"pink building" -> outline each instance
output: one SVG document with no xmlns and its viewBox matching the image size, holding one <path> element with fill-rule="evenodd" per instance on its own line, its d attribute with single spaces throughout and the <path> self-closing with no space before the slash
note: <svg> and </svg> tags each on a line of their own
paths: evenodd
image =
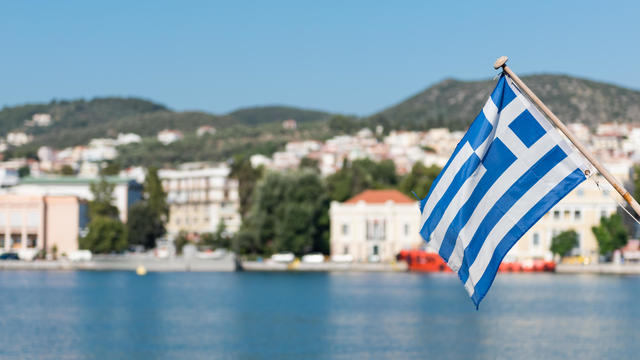
<svg viewBox="0 0 640 360">
<path fill-rule="evenodd" d="M 50 253 L 54 245 L 57 247 L 58 254 L 67 253 L 78 249 L 78 239 L 80 228 L 86 226 L 86 205 L 74 196 L 49 196 L 2 194 L 0 198 L 0 248 L 6 251 L 28 249 L 45 249 Z"/>
</svg>

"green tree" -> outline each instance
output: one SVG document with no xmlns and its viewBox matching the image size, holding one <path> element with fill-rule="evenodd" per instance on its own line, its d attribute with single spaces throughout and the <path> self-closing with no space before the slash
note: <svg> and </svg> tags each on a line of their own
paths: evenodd
<svg viewBox="0 0 640 360">
<path fill-rule="evenodd" d="M 332 200 L 343 201 L 367 189 L 372 189 L 391 188 L 396 186 L 398 182 L 398 178 L 395 169 L 395 165 L 392 160 L 384 160 L 380 162 L 375 162 L 369 159 L 360 159 L 352 162 L 344 161 L 342 169 L 330 176 L 326 180 L 329 193 Z"/>
<path fill-rule="evenodd" d="M 20 178 L 26 177 L 30 175 L 30 167 L 25 165 L 25 166 L 20 167 L 18 170 L 18 174 Z"/>
<path fill-rule="evenodd" d="M 94 182 L 90 184 L 90 190 L 93 196 L 93 200 L 89 202 L 89 216 L 91 219 L 103 216 L 105 217 L 118 218 L 118 211 L 117 207 L 113 205 L 114 199 L 113 193 L 115 185 L 108 182 L 105 177 L 101 177 L 100 182 Z"/>
<path fill-rule="evenodd" d="M 278 173 L 269 173 L 257 185 L 254 196 L 251 209 L 240 233 L 235 239 L 236 243 L 234 247 L 240 250 L 267 253 L 289 251 L 299 255 L 312 251 L 328 253 L 329 220 L 328 216 L 329 200 L 325 186 L 320 177 L 315 173 L 309 170 L 284 174 Z"/>
<path fill-rule="evenodd" d="M 601 217 L 599 226 L 591 227 L 598 243 L 600 255 L 610 256 L 612 252 L 626 245 L 628 241 L 628 233 L 626 228 L 623 223 L 622 217 L 618 214 L 613 214 L 609 217 Z"/>
<path fill-rule="evenodd" d="M 159 218 L 163 223 L 169 220 L 169 208 L 166 199 L 166 193 L 164 190 L 158 175 L 158 169 L 154 167 L 148 167 L 144 184 L 144 193 L 149 207 L 155 216 Z"/>
<path fill-rule="evenodd" d="M 128 212 L 127 231 L 129 245 L 141 245 L 148 249 L 156 247 L 156 239 L 164 235 L 165 231 L 164 225 L 152 210 L 146 201 L 141 201 L 134 204 L 130 207 Z"/>
<path fill-rule="evenodd" d="M 119 252 L 125 250 L 127 245 L 126 229 L 124 225 L 117 219 L 105 216 L 93 217 L 89 225 L 89 232 L 85 237 L 79 239 L 79 245 L 81 249 L 87 249 L 95 253 L 102 253 Z"/>
<path fill-rule="evenodd" d="M 568 230 L 562 232 L 558 234 L 552 238 L 552 243 L 550 247 L 551 252 L 560 256 L 561 257 L 567 256 L 573 248 L 579 245 L 578 239 L 578 235 L 576 231 L 572 230 Z"/>
<path fill-rule="evenodd" d="M 158 170 L 151 166 L 147 171 L 144 184 L 143 196 L 143 200 L 131 206 L 129 213 L 127 225 L 128 241 L 129 245 L 142 245 L 148 249 L 156 246 L 156 239 L 162 236 L 166 233 L 165 225 L 168 220 L 169 214 L 169 208 L 166 199 L 166 195 L 161 182 L 158 176 Z"/>
<path fill-rule="evenodd" d="M 71 166 L 67 164 L 66 164 L 62 166 L 60 170 L 60 174 L 66 176 L 70 176 L 75 174 L 75 172 Z"/>
<path fill-rule="evenodd" d="M 121 168 L 119 162 L 113 161 L 112 162 L 108 162 L 105 166 L 101 168 L 100 173 L 101 175 L 106 176 L 118 176 Z"/>
<path fill-rule="evenodd" d="M 206 233 L 201 236 L 201 244 L 214 248 L 229 248 L 231 245 L 230 239 L 226 230 L 226 226 L 224 221 L 219 221 L 218 225 L 215 233 Z"/>
<path fill-rule="evenodd" d="M 398 189 L 402 192 L 408 195 L 411 195 L 413 190 L 421 198 L 425 198 L 433 182 L 440 172 L 441 168 L 435 165 L 428 167 L 425 166 L 421 163 L 417 162 L 413 166 L 410 173 L 406 175 L 398 185 Z"/>
<path fill-rule="evenodd" d="M 317 159 L 315 159 L 307 157 L 303 157 L 300 162 L 299 167 L 300 170 L 305 169 L 309 169 L 319 173 L 319 163 Z"/>
<path fill-rule="evenodd" d="M 253 194 L 256 184 L 262 176 L 263 172 L 263 167 L 253 168 L 248 157 L 244 156 L 235 156 L 231 168 L 230 176 L 238 181 L 239 185 L 240 212 L 243 219 L 246 217 L 251 207 Z"/>
<path fill-rule="evenodd" d="M 182 254 L 183 247 L 190 242 L 188 236 L 188 234 L 184 231 L 180 231 L 178 235 L 174 240 L 174 245 L 176 249 L 176 253 L 178 254 Z"/>
</svg>

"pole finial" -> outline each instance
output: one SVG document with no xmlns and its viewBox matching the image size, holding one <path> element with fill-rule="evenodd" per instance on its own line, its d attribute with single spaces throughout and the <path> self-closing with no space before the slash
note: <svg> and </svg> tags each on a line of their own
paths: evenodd
<svg viewBox="0 0 640 360">
<path fill-rule="evenodd" d="M 493 65 L 496 70 L 504 66 L 507 61 L 508 61 L 508 57 L 506 56 L 501 56 L 495 61 L 494 65 Z"/>
</svg>

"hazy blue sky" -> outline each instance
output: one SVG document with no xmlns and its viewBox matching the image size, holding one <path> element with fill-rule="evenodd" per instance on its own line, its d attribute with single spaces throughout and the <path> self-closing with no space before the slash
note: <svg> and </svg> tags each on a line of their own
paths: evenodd
<svg viewBox="0 0 640 360">
<path fill-rule="evenodd" d="M 640 6 L 638 2 L 616 3 L 609 1 L 530 1 L 518 4 L 508 1 L 441 2 L 415 1 L 293 1 L 101 1 L 3 1 L 0 5 L 0 105 L 108 95 L 141 96 L 179 110 L 194 109 L 220 113 L 246 106 L 268 104 L 283 104 L 357 114 L 369 114 L 395 103 L 447 77 L 469 80 L 489 78 L 496 74 L 490 65 L 500 55 L 509 55 L 512 69 L 521 74 L 548 72 L 566 73 L 640 89 Z"/>
</svg>

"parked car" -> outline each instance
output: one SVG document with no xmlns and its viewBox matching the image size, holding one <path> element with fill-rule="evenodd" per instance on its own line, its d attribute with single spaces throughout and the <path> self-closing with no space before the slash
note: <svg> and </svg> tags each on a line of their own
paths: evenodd
<svg viewBox="0 0 640 360">
<path fill-rule="evenodd" d="M 294 261 L 295 260 L 295 256 L 294 254 L 289 252 L 290 253 L 280 253 L 274 254 L 271 256 L 271 260 L 275 262 L 284 263 L 289 263 Z"/>
<path fill-rule="evenodd" d="M 310 254 L 307 254 L 302 257 L 302 262 L 305 263 L 323 263 L 324 261 L 324 255 L 323 255 L 319 253 L 314 253 Z"/>
<path fill-rule="evenodd" d="M 344 254 L 342 255 L 339 254 L 331 256 L 331 260 L 332 262 L 341 263 L 350 263 L 354 261 L 354 259 L 352 255 L 348 254 Z"/>
<path fill-rule="evenodd" d="M 4 253 L 0 255 L 0 260 L 19 260 L 19 257 L 17 253 L 13 253 L 9 252 L 8 253 Z"/>
</svg>

